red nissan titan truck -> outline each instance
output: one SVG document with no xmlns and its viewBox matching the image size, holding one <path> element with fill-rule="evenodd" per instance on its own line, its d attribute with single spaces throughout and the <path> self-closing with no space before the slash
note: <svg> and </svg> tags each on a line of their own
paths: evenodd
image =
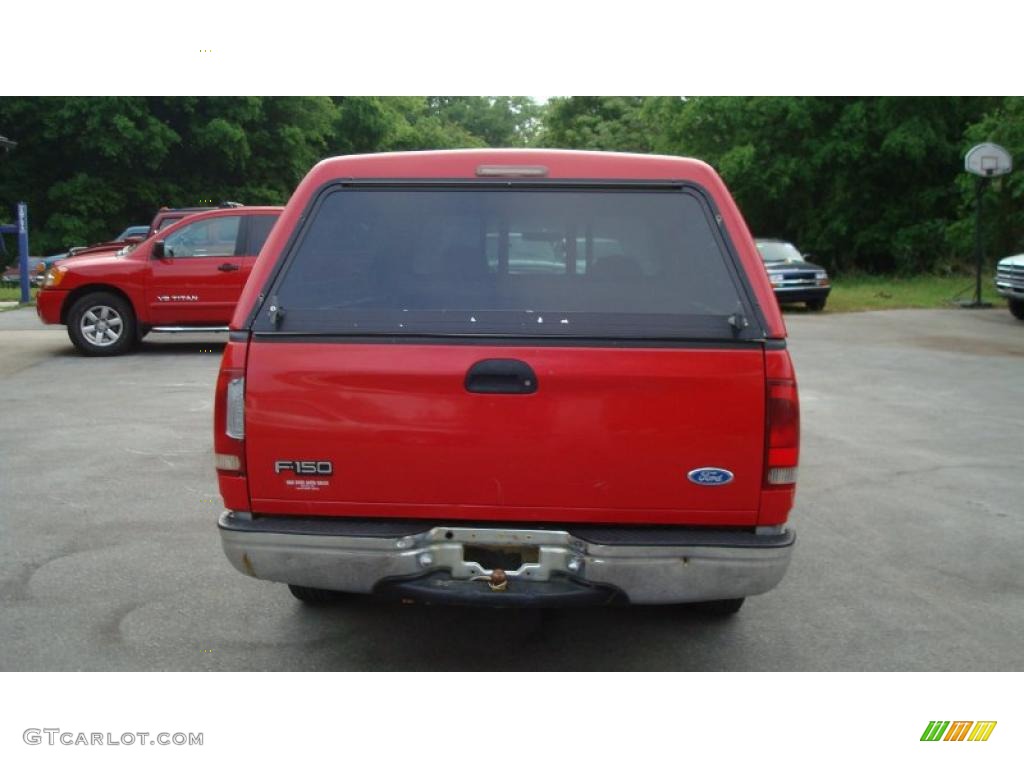
<svg viewBox="0 0 1024 768">
<path fill-rule="evenodd" d="M 218 521 L 223 549 L 239 572 L 288 585 L 299 600 L 326 603 L 346 593 L 370 593 L 417 602 L 509 605 L 588 603 L 698 603 L 713 613 L 733 614 L 747 597 L 772 589 L 784 577 L 795 536 L 787 522 L 794 502 L 799 433 L 797 390 L 783 320 L 752 236 L 720 177 L 704 162 L 674 157 L 568 151 L 462 150 L 336 157 L 317 164 L 300 184 L 267 241 L 236 309 L 215 392 L 215 463 L 225 510 Z"/>
<path fill-rule="evenodd" d="M 211 209 L 183 217 L 139 243 L 59 261 L 51 267 L 36 300 L 38 317 L 46 324 L 66 324 L 71 342 L 85 355 L 108 356 L 126 353 L 150 331 L 178 332 L 185 331 L 225 330 L 256 258 L 282 208 L 266 206 Z"/>
</svg>

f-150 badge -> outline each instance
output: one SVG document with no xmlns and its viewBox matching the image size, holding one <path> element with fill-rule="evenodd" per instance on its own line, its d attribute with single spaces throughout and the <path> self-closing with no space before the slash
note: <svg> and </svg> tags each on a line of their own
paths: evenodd
<svg viewBox="0 0 1024 768">
<path fill-rule="evenodd" d="M 333 474 L 333 464 L 329 461 L 305 460 L 298 461 L 294 460 L 277 460 L 275 463 L 275 473 L 280 474 L 284 472 L 291 472 L 297 475 L 326 475 L 328 476 Z"/>
<path fill-rule="evenodd" d="M 318 491 L 330 485 L 331 481 L 323 478 L 333 475 L 333 465 L 331 461 L 321 460 L 275 460 L 275 474 L 290 473 L 296 476 L 284 480 L 285 485 L 292 489 L 299 491 Z"/>
</svg>

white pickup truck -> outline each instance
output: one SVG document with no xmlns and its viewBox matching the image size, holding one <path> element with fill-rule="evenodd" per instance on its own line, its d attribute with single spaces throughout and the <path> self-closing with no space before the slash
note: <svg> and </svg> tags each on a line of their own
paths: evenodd
<svg viewBox="0 0 1024 768">
<path fill-rule="evenodd" d="M 999 294 L 1007 298 L 1010 311 L 1017 319 L 1024 320 L 1024 253 L 1004 258 L 998 263 L 995 284 L 996 289 Z"/>
</svg>

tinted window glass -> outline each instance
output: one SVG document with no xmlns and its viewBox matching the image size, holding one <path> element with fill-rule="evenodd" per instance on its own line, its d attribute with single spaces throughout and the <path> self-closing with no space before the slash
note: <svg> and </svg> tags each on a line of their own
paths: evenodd
<svg viewBox="0 0 1024 768">
<path fill-rule="evenodd" d="M 127 228 L 114 238 L 116 240 L 123 240 L 129 237 L 141 237 L 147 235 L 149 227 L 145 226 L 133 226 Z"/>
<path fill-rule="evenodd" d="M 800 262 L 805 261 L 800 253 L 793 245 L 789 243 L 769 241 L 756 242 L 758 249 L 764 261 L 769 262 Z"/>
<path fill-rule="evenodd" d="M 260 215 L 247 217 L 249 230 L 248 239 L 248 244 L 245 250 L 245 255 L 254 256 L 258 255 L 278 217 L 275 215 Z"/>
<path fill-rule="evenodd" d="M 174 215 L 163 218 L 159 223 L 156 231 L 161 231 L 180 220 L 185 215 Z"/>
<path fill-rule="evenodd" d="M 224 216 L 204 219 L 187 225 L 167 236 L 165 240 L 165 252 L 169 257 L 184 258 L 234 255 L 240 221 L 239 216 Z"/>
<path fill-rule="evenodd" d="M 499 189 L 396 189 L 348 188 L 329 192 L 314 213 L 274 291 L 276 303 L 286 310 L 278 330 L 368 333 L 479 333 L 601 336 L 688 335 L 730 336 L 727 318 L 741 309 L 739 294 L 703 202 L 693 194 L 677 190 L 654 191 Z M 257 329 L 272 329 L 265 312 L 257 321 Z"/>
</svg>

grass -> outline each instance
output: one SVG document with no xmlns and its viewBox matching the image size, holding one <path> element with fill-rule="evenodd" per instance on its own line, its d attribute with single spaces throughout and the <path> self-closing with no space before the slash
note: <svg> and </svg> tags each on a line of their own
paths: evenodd
<svg viewBox="0 0 1024 768">
<path fill-rule="evenodd" d="M 12 301 L 16 302 L 20 301 L 20 287 L 17 285 L 12 285 L 0 284 L 0 301 L 4 302 L 8 302 Z M 34 287 L 30 287 L 30 304 L 34 302 L 35 296 L 38 289 Z"/>
<path fill-rule="evenodd" d="M 903 308 L 946 308 L 954 306 L 958 299 L 972 299 L 975 284 L 972 276 L 954 276 L 950 277 L 926 275 L 907 278 L 883 276 L 857 275 L 835 279 L 826 307 L 825 313 L 834 313 Z M 982 274 L 982 299 L 998 306 L 1005 301 L 995 293 L 990 274 Z"/>
</svg>

